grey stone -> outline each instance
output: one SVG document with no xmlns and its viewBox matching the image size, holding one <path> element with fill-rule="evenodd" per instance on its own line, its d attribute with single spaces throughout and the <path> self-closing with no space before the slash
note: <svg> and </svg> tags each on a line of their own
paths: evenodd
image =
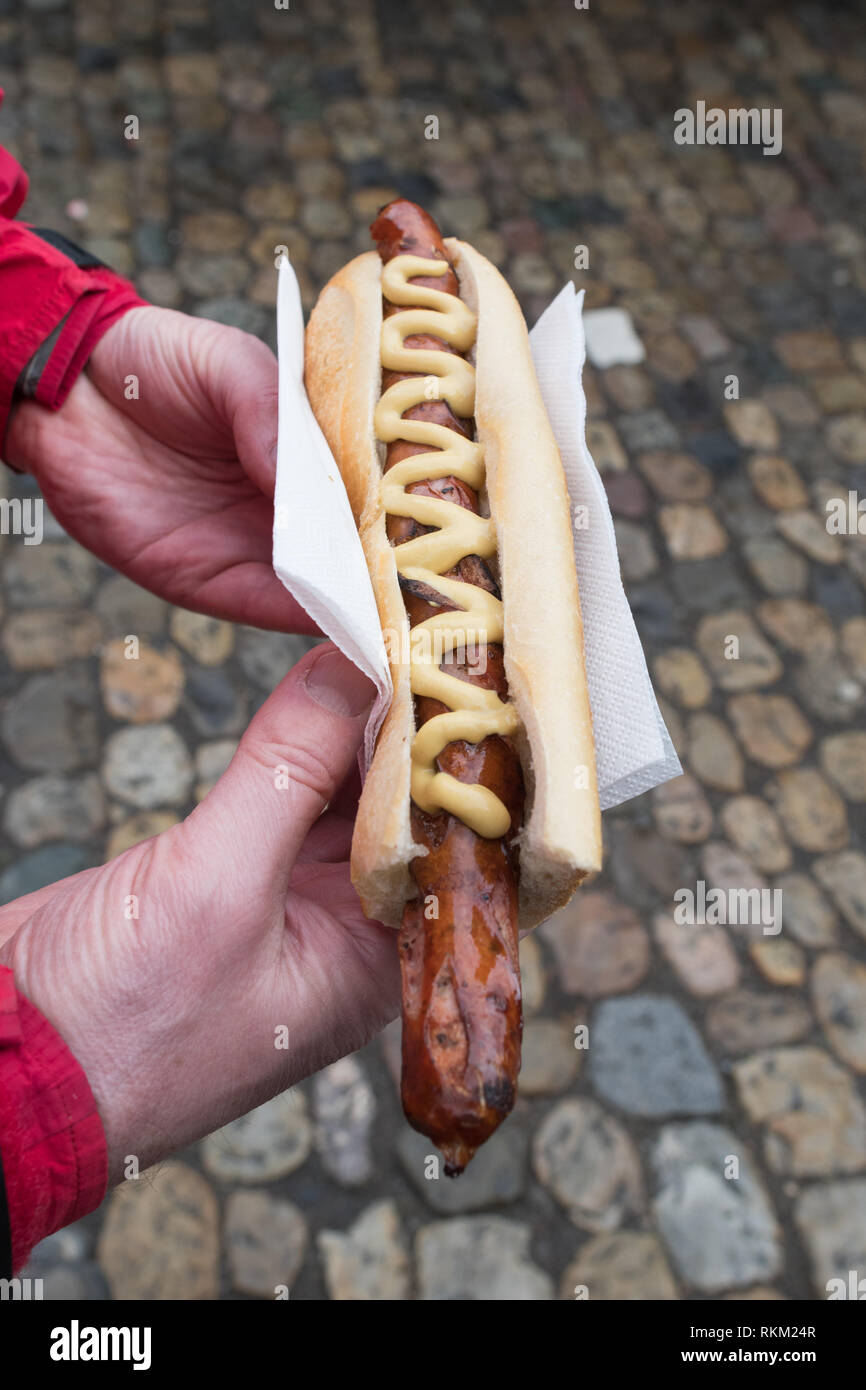
<svg viewBox="0 0 866 1390">
<path fill-rule="evenodd" d="M 366 1208 L 346 1232 L 324 1229 L 316 1238 L 322 1260 L 329 1297 L 334 1301 L 402 1301 L 410 1297 L 410 1266 L 397 1207 L 393 1201 L 385 1200 Z"/>
<path fill-rule="evenodd" d="M 427 1301 L 540 1301 L 553 1299 L 554 1291 L 551 1277 L 531 1262 L 529 1255 L 530 1227 L 495 1215 L 452 1219 L 422 1227 L 416 1238 L 416 1255 L 420 1299 Z"/>
<path fill-rule="evenodd" d="M 15 843 L 26 848 L 33 848 L 52 839 L 79 841 L 87 839 L 105 823 L 105 805 L 101 787 L 95 774 L 87 774 L 78 778 L 49 775 L 29 781 L 9 793 L 4 813 L 4 828 Z"/>
<path fill-rule="evenodd" d="M 21 857 L 0 876 L 0 902 L 6 903 L 81 871 L 92 863 L 92 856 L 82 846 L 63 844 L 54 844 L 45 846 Z"/>
<path fill-rule="evenodd" d="M 246 627 L 238 630 L 237 651 L 241 667 L 248 679 L 269 692 L 274 689 L 305 652 L 316 644 L 312 639 L 275 632 L 268 632 Z"/>
<path fill-rule="evenodd" d="M 779 1228 L 770 1202 L 758 1179 L 741 1140 L 733 1132 L 721 1126 L 700 1121 L 664 1126 L 651 1151 L 651 1162 L 655 1177 L 654 1214 L 677 1271 L 686 1282 L 702 1292 L 713 1293 L 731 1287 L 745 1287 L 757 1280 L 771 1280 L 781 1268 L 782 1252 Z M 738 1170 L 738 1177 L 724 1176 Z"/>
<path fill-rule="evenodd" d="M 165 723 L 138 727 L 124 728 L 111 736 L 106 743 L 102 774 L 105 785 L 110 793 L 126 803 L 142 809 L 152 809 L 158 806 L 182 804 L 188 797 L 193 777 L 193 765 L 186 745 L 173 727 Z"/>
<path fill-rule="evenodd" d="M 594 1232 L 615 1229 L 625 1218 L 638 1214 L 642 1204 L 642 1181 L 637 1153 L 625 1129 L 594 1100 L 581 1098 L 564 1100 L 551 1110 L 536 1132 L 533 1145 L 533 1167 L 538 1178 L 566 1209 L 572 1222 L 580 1228 Z"/>
<path fill-rule="evenodd" d="M 618 417 L 616 425 L 628 452 L 634 454 L 646 451 L 676 449 L 679 443 L 679 434 L 666 415 L 660 410 L 652 409 Z"/>
<path fill-rule="evenodd" d="M 217 297 L 198 302 L 194 309 L 195 315 L 238 328 L 257 337 L 263 337 L 271 326 L 272 313 L 260 305 L 253 304 L 246 300 L 229 297 Z"/>
<path fill-rule="evenodd" d="M 376 1112 L 375 1097 L 362 1065 L 355 1057 L 349 1056 L 339 1060 L 317 1074 L 313 1082 L 313 1100 L 315 1119 L 315 1141 L 325 1169 L 341 1185 L 349 1187 L 363 1185 L 371 1177 L 373 1164 L 370 1138 Z"/>
<path fill-rule="evenodd" d="M 407 1126 L 402 1127 L 396 1146 L 400 1161 L 411 1182 L 433 1210 L 444 1215 L 461 1214 L 517 1200 L 524 1192 L 527 1175 L 527 1138 L 511 1118 L 481 1146 L 464 1172 L 457 1180 L 444 1176 L 444 1162 L 431 1140 Z M 437 1164 L 430 1164 L 431 1156 L 439 1160 Z"/>
<path fill-rule="evenodd" d="M 695 1026 L 674 999 L 642 994 L 604 1001 L 597 1007 L 591 1031 L 589 1066 L 591 1083 L 603 1098 L 632 1114 L 660 1117 L 681 1114 L 715 1114 L 724 1108 L 724 1094 L 720 1077 Z"/>
<path fill-rule="evenodd" d="M 102 622 L 108 640 L 134 635 L 141 637 L 155 637 L 164 634 L 167 622 L 168 606 L 165 601 L 150 593 L 122 575 L 115 575 L 99 588 L 95 605 Z"/>
<path fill-rule="evenodd" d="M 247 723 L 247 693 L 233 682 L 223 668 L 209 668 L 194 666 L 188 670 L 186 689 L 183 703 L 197 731 L 208 739 L 225 734 L 239 734 Z"/>
<path fill-rule="evenodd" d="M 206 1179 L 188 1165 L 172 1160 L 139 1177 L 122 1182 L 110 1197 L 104 1216 L 99 1241 L 99 1262 L 115 1300 L 216 1300 L 219 1287 L 219 1217 L 217 1199 Z"/>
<path fill-rule="evenodd" d="M 308 1241 L 307 1225 L 303 1215 L 293 1203 L 278 1199 L 263 1191 L 247 1192 L 233 1192 L 227 1202 L 225 1218 L 225 1244 L 228 1265 L 234 1289 L 255 1297 L 272 1300 L 285 1290 L 290 1291 L 303 1263 Z"/>
<path fill-rule="evenodd" d="M 3 739 L 14 761 L 28 770 L 56 773 L 71 771 L 95 762 L 99 749 L 98 719 L 99 697 L 92 675 L 82 666 L 71 665 L 58 672 L 30 677 L 9 701 L 2 717 Z"/>
<path fill-rule="evenodd" d="M 539 1018 L 526 1020 L 524 1027 L 519 1085 L 521 1095 L 552 1094 L 566 1089 L 577 1074 L 584 1052 L 575 1047 L 574 1020 L 570 1017 L 558 1019 Z"/>
<path fill-rule="evenodd" d="M 4 592 L 11 608 L 56 608 L 67 609 L 85 606 L 96 581 L 97 566 L 94 557 L 84 549 L 65 541 L 43 541 L 42 545 L 15 545 L 10 551 L 4 567 Z"/>
<path fill-rule="evenodd" d="M 251 1183 L 266 1181 L 285 1176 L 300 1167 L 306 1160 L 312 1147 L 313 1131 L 307 1112 L 307 1102 L 302 1092 L 295 1089 L 276 1097 L 230 1123 L 202 1141 L 202 1157 L 205 1168 L 214 1176 L 229 1181 Z"/>
<path fill-rule="evenodd" d="M 795 1177 L 837 1176 L 866 1168 L 866 1113 L 851 1074 L 819 1047 L 803 1046 L 779 1048 L 757 1053 L 735 1064 L 734 1075 L 742 1104 L 752 1121 L 764 1123 L 764 1148 L 767 1165 L 772 1171 Z"/>
<path fill-rule="evenodd" d="M 866 1271 L 866 1179 L 812 1185 L 798 1197 L 795 1207 L 795 1219 L 811 1256 L 814 1287 L 819 1297 L 824 1298 L 831 1291 L 826 1288 L 830 1279 L 842 1279 L 847 1287 L 850 1270 L 856 1271 L 859 1280 Z"/>
</svg>

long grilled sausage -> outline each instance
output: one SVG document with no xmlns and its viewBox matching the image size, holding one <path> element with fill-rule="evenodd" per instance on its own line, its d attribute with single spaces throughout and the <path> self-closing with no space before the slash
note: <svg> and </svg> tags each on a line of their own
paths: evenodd
<svg viewBox="0 0 866 1390">
<path fill-rule="evenodd" d="M 517 931 L 518 855 L 515 839 L 523 816 L 524 787 L 518 756 L 509 739 L 495 735 L 474 744 L 461 741 L 448 744 L 437 760 L 438 768 L 464 782 L 486 785 L 503 801 L 512 819 L 505 838 L 484 839 L 450 813 L 427 814 L 411 803 L 413 838 L 429 852 L 410 861 L 418 896 L 407 903 L 399 935 L 403 990 L 403 1108 L 411 1124 L 432 1139 L 444 1155 L 447 1174 L 456 1175 L 512 1109 L 520 1060 L 522 1023 Z M 405 253 L 449 261 L 437 224 L 413 203 L 400 199 L 384 207 L 370 229 L 383 263 Z M 491 643 L 447 664 L 448 673 L 508 697 L 501 646 Z M 478 494 L 461 479 L 453 476 L 411 484 L 406 491 L 443 499 L 479 513 Z M 400 578 L 407 614 L 412 628 L 437 612 L 453 611 L 454 605 L 417 583 Z M 426 419 L 474 439 L 474 420 L 458 419 L 445 400 L 431 400 L 407 411 L 403 418 Z M 446 574 L 499 595 L 487 562 L 469 555 Z M 388 537 L 396 545 L 428 530 L 410 518 L 388 516 Z M 385 470 L 428 447 L 398 439 L 387 446 Z M 416 277 L 410 283 L 460 295 L 453 267 L 442 277 Z M 441 702 L 424 696 L 414 700 L 418 727 L 447 709 Z M 439 338 L 419 334 L 405 338 L 405 347 L 456 351 Z M 383 371 L 382 391 L 409 374 Z M 385 316 L 400 309 L 384 301 Z"/>
</svg>

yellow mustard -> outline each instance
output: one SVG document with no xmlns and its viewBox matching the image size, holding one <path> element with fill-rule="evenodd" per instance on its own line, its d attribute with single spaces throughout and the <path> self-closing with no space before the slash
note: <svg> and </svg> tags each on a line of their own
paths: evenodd
<svg viewBox="0 0 866 1390">
<path fill-rule="evenodd" d="M 416 732 L 411 751 L 411 797 L 425 813 L 450 812 L 484 838 L 499 838 L 507 833 L 511 818 L 502 800 L 486 787 L 464 783 L 436 769 L 435 760 L 448 743 L 461 739 L 475 744 L 488 735 L 513 735 L 519 724 L 514 706 L 490 692 L 439 670 L 437 653 L 468 645 L 472 635 L 482 633 L 484 642 L 503 641 L 502 601 L 477 586 L 442 576 L 472 553 L 487 559 L 496 552 L 493 522 L 445 499 L 417 496 L 404 490 L 414 482 L 454 475 L 477 491 L 485 480 L 483 452 L 478 444 L 445 427 L 427 421 L 402 419 L 404 412 L 430 398 L 425 378 L 438 377 L 436 398 L 446 400 L 456 415 L 466 419 L 474 414 L 475 368 L 464 359 L 437 349 L 405 348 L 405 338 L 417 334 L 434 335 L 465 353 L 475 342 L 476 316 L 460 298 L 433 288 L 408 283 L 413 276 L 441 276 L 449 269 L 448 262 L 403 254 L 384 264 L 382 278 L 382 294 L 391 304 L 412 306 L 384 319 L 381 332 L 381 364 L 387 370 L 423 374 L 394 384 L 379 399 L 374 418 L 376 437 L 387 444 L 397 439 L 430 445 L 435 451 L 411 456 L 392 467 L 383 477 L 382 494 L 385 511 L 438 529 L 395 546 L 396 565 L 401 576 L 431 586 L 459 610 L 434 615 L 413 629 L 413 640 L 410 653 L 410 683 L 413 694 L 432 697 L 449 707 L 449 712 L 430 719 Z"/>
</svg>

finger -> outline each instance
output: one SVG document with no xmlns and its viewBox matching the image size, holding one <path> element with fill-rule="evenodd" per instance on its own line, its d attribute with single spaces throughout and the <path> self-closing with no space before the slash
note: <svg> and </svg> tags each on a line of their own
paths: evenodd
<svg viewBox="0 0 866 1390">
<path fill-rule="evenodd" d="M 26 921 L 56 896 L 65 892 L 71 888 L 77 889 L 85 880 L 100 872 L 101 866 L 96 866 L 66 877 L 14 900 L 0 908 L 0 945 L 9 940 Z"/>
<path fill-rule="evenodd" d="M 212 868 L 219 864 L 221 878 L 284 893 L 293 864 L 314 823 L 346 777 L 356 756 L 375 687 L 331 643 L 323 643 L 305 655 L 260 709 L 242 739 L 226 773 L 183 825 L 187 852 L 205 855 Z"/>
<path fill-rule="evenodd" d="M 353 830 L 353 819 L 332 813 L 330 810 L 323 814 L 311 829 L 298 854 L 296 862 L 343 862 L 349 860 Z"/>
<path fill-rule="evenodd" d="M 276 465 L 278 385 L 277 362 L 273 353 L 262 341 L 249 334 L 239 332 L 226 337 L 221 351 L 214 359 L 212 390 L 216 395 L 223 416 L 232 431 L 238 457 L 246 473 L 267 497 L 273 497 Z"/>
</svg>

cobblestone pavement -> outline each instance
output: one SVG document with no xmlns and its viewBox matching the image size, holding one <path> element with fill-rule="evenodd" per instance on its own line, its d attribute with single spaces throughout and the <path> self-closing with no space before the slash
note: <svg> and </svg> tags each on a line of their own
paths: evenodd
<svg viewBox="0 0 866 1390">
<path fill-rule="evenodd" d="M 506 272 L 532 322 L 567 277 L 587 290 L 587 309 L 618 306 L 630 315 L 646 360 L 587 372 L 590 446 L 609 490 L 630 598 L 686 776 L 606 816 L 606 866 L 600 878 L 523 945 L 527 1021 L 520 1097 L 513 1116 L 458 1183 L 424 1181 L 425 1142 L 403 1123 L 394 1081 L 398 1043 L 393 1032 L 110 1197 L 99 1213 L 43 1243 L 32 1261 L 50 1297 L 270 1298 L 281 1283 L 297 1298 L 569 1298 L 582 1283 L 594 1298 L 824 1298 L 827 1279 L 866 1267 L 866 858 L 862 852 L 866 793 L 866 538 L 826 526 L 826 500 L 866 495 L 866 116 L 863 23 L 854 5 L 653 3 L 617 0 L 585 10 L 504 0 L 440 5 L 317 0 L 314 19 L 258 2 L 0 0 L 1 134 L 32 174 L 28 219 L 62 230 L 132 277 L 153 301 L 237 324 L 273 342 L 274 245 L 288 243 L 309 308 L 324 279 L 367 242 L 370 215 L 397 192 L 424 202 L 448 231 L 470 238 Z M 108 570 L 52 527 L 39 548 L 3 541 L 2 738 L 3 900 L 100 861 L 183 816 L 222 770 L 247 719 L 306 644 L 174 611 Z M 784 150 L 674 144 L 674 111 L 696 104 L 782 108 Z M 781 888 L 784 930 L 678 926 L 672 894 L 700 880 L 717 889 Z M 129 632 L 145 644 L 133 678 L 117 652 Z M 141 121 L 138 141 L 122 138 L 128 113 Z M 579 1024 L 589 1023 L 589 1050 L 572 1045 Z M 575 245 L 588 247 L 589 268 L 574 271 Z M 439 140 L 424 138 L 428 115 L 439 117 Z"/>
</svg>

